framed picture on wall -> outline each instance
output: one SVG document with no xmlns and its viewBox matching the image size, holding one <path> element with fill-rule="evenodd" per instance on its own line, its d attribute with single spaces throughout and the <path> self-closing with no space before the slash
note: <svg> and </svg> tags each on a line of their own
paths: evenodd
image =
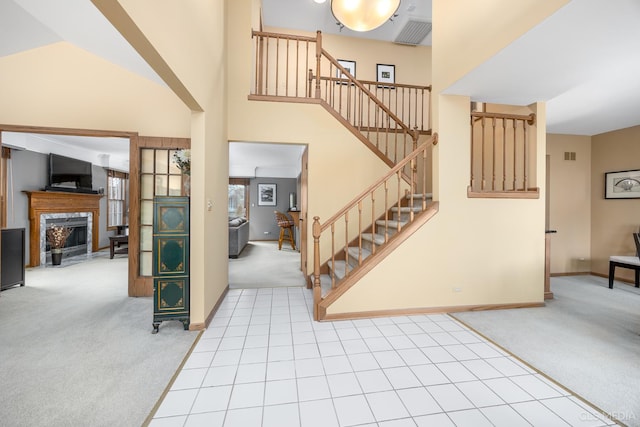
<svg viewBox="0 0 640 427">
<path fill-rule="evenodd" d="M 621 171 L 605 173 L 605 199 L 617 199 L 640 198 L 640 170 L 629 170 L 627 171 Z"/>
<path fill-rule="evenodd" d="M 337 62 L 351 74 L 355 79 L 356 75 L 356 61 L 338 59 Z M 339 69 L 336 69 L 336 78 L 341 79 L 347 79 L 346 75 Z M 338 81 L 337 84 L 348 84 L 348 82 L 344 82 Z"/>
<path fill-rule="evenodd" d="M 276 206 L 277 197 L 276 192 L 277 188 L 276 184 L 258 184 L 258 206 Z"/>
<path fill-rule="evenodd" d="M 384 85 L 379 85 L 378 87 L 390 88 L 394 89 L 395 79 L 395 66 L 387 64 L 377 64 L 376 73 L 377 78 L 377 82 L 384 83 Z"/>
</svg>

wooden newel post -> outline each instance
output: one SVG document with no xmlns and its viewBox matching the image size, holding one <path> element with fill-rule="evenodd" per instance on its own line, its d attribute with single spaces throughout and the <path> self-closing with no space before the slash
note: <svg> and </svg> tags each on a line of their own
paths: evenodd
<svg viewBox="0 0 640 427">
<path fill-rule="evenodd" d="M 313 271 L 314 279 L 313 287 L 314 307 L 314 320 L 318 320 L 318 305 L 321 299 L 320 265 L 320 248 L 319 241 L 321 233 L 321 228 L 318 216 L 315 215 L 312 229 L 314 244 L 314 261 L 313 259 L 314 267 Z"/>
<path fill-rule="evenodd" d="M 316 88 L 315 97 L 320 99 L 321 95 L 320 82 L 321 69 L 322 41 L 322 36 L 321 31 L 317 31 L 316 50 L 316 81 L 315 90 Z"/>
</svg>

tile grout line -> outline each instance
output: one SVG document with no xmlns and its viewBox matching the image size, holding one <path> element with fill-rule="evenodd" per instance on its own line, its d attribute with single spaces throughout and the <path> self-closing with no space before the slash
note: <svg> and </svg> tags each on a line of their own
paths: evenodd
<svg viewBox="0 0 640 427">
<path fill-rule="evenodd" d="M 469 325 L 465 322 L 455 317 L 451 313 L 446 314 L 455 321 L 460 323 L 484 339 L 502 350 L 521 363 L 542 376 L 546 379 L 567 392 L 598 412 L 603 417 L 606 425 L 608 419 L 609 420 L 614 422 L 620 426 L 625 427 L 625 424 L 616 419 L 612 419 L 606 412 L 594 404 L 590 402 L 577 393 L 568 388 L 538 369 L 522 359 L 490 338 L 486 336 Z"/>
<path fill-rule="evenodd" d="M 182 371 L 185 364 L 202 337 L 204 330 L 200 330 L 198 334 L 192 345 L 186 354 L 183 358 L 180 364 L 172 376 L 172 377 L 160 396 L 149 414 L 145 419 L 142 425 L 144 427 L 148 427 L 154 417 L 162 403 L 165 399 L 170 390 L 178 376 Z M 196 395 L 197 398 L 197 392 Z"/>
</svg>

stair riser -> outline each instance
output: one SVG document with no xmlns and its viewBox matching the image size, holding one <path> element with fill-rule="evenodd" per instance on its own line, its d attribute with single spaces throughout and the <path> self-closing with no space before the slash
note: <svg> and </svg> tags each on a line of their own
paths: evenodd
<svg viewBox="0 0 640 427">
<path fill-rule="evenodd" d="M 348 261 L 349 264 L 351 269 L 358 267 L 359 265 L 359 259 L 358 255 L 355 255 L 349 254 Z M 363 259 L 363 263 L 365 262 L 366 258 L 364 254 L 362 255 Z"/>
<path fill-rule="evenodd" d="M 352 269 L 358 266 L 358 258 L 350 255 L 348 258 L 348 263 L 351 269 Z"/>
<path fill-rule="evenodd" d="M 336 285 L 344 276 L 344 272 L 342 271 L 335 271 L 336 281 Z M 329 268 L 329 277 L 333 277 L 334 272 L 333 269 Z"/>
<path fill-rule="evenodd" d="M 372 252 L 373 252 L 373 248 L 374 244 L 372 242 L 363 239 L 362 242 L 362 246 L 363 248 L 368 250 Z"/>
</svg>

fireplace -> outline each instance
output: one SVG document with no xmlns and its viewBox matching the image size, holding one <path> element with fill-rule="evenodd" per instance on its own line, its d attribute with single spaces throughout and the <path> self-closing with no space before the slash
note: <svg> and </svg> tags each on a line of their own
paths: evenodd
<svg viewBox="0 0 640 427">
<path fill-rule="evenodd" d="M 79 213 L 41 214 L 41 218 L 40 222 L 41 226 L 41 252 L 40 256 L 41 264 L 46 264 L 51 260 L 50 247 L 46 240 L 46 230 L 50 228 L 54 225 L 69 227 L 72 231 L 67 240 L 63 249 L 63 258 L 79 255 L 89 255 L 92 253 L 91 242 L 92 214 L 88 212 L 82 212 Z"/>
<path fill-rule="evenodd" d="M 47 220 L 65 220 L 70 218 L 77 222 L 81 218 L 86 221 L 86 242 L 79 245 L 86 245 L 85 253 L 89 255 L 98 250 L 99 230 L 100 199 L 105 196 L 98 194 L 70 193 L 51 191 L 23 191 L 27 194 L 29 201 L 29 267 L 35 267 L 39 265 L 45 265 L 47 260 L 47 252 L 46 234 Z"/>
</svg>

